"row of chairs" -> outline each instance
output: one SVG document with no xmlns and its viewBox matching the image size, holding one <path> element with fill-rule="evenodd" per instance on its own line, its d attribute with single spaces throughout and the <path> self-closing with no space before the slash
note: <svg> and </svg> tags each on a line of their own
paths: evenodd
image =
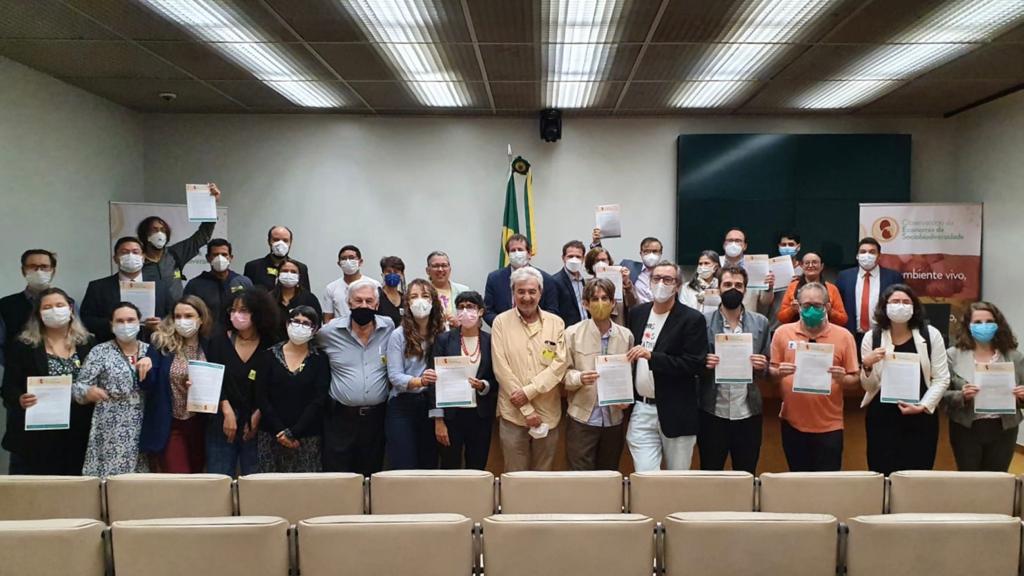
<svg viewBox="0 0 1024 576">
<path fill-rule="evenodd" d="M 472 520 L 459 514 L 325 516 L 303 520 L 293 529 L 280 517 L 254 516 L 117 521 L 109 528 L 97 520 L 0 521 L 0 574 L 103 576 L 110 572 L 120 576 L 244 576 L 413 574 L 424 576 L 483 574 L 487 576 L 563 576 L 571 573 L 592 576 L 710 576 L 744 574 L 799 576 L 869 575 L 938 576 L 973 574 L 1015 576 L 1021 567 L 1021 520 L 1005 515 L 947 514 L 901 514 L 856 516 L 843 525 L 832 515 L 749 512 L 693 512 L 669 514 L 663 524 L 639 514 L 526 515 L 504 514 L 487 517 L 475 530 Z"/>
<path fill-rule="evenodd" d="M 497 481 L 490 472 L 470 470 L 381 471 L 366 482 L 361 475 L 340 473 L 294 474 L 258 474 L 240 477 L 235 483 L 225 475 L 128 474 L 109 478 L 17 476 L 0 477 L 0 520 L 26 520 L 56 518 L 89 518 L 108 522 L 176 517 L 271 516 L 286 518 L 293 525 L 304 519 L 328 515 L 458 513 L 478 522 L 494 514 L 591 514 L 638 513 L 660 522 L 672 512 L 763 512 L 831 514 L 841 521 L 856 516 L 890 513 L 973 513 L 1019 515 L 1021 481 L 1008 473 L 915 471 L 897 472 L 888 478 L 873 472 L 795 473 L 762 474 L 758 479 L 745 472 L 663 471 L 631 474 L 627 479 L 613 471 L 581 472 L 507 472 Z"/>
</svg>

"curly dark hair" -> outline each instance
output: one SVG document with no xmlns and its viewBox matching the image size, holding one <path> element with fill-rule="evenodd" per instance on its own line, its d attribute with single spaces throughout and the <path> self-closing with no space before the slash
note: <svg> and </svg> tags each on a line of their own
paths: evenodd
<svg viewBox="0 0 1024 576">
<path fill-rule="evenodd" d="M 233 299 L 229 312 L 240 302 L 245 309 L 249 311 L 252 316 L 252 325 L 261 339 L 274 339 L 280 331 L 280 322 L 278 318 L 278 307 L 266 290 L 255 288 L 248 288 L 236 294 Z"/>
<path fill-rule="evenodd" d="M 436 337 L 445 331 L 447 327 L 445 322 L 444 313 L 437 291 L 429 281 L 418 277 L 410 282 L 403 296 L 403 316 L 401 322 L 405 339 L 405 346 L 404 355 L 408 358 L 423 358 L 425 348 L 431 348 Z M 409 295 L 416 286 L 423 288 L 429 294 L 432 305 L 431 311 L 427 321 L 427 336 L 421 334 L 409 307 L 410 299 Z"/>
<path fill-rule="evenodd" d="M 993 348 L 1005 357 L 1011 351 L 1018 347 L 1018 342 L 1013 332 L 1001 311 L 992 303 L 985 301 L 978 301 L 968 305 L 961 319 L 954 337 L 956 347 L 963 350 L 974 350 L 976 343 L 970 331 L 970 325 L 974 311 L 986 311 L 992 314 L 998 327 L 996 334 L 991 343 Z"/>
<path fill-rule="evenodd" d="M 873 314 L 876 324 L 880 329 L 887 330 L 891 329 L 892 322 L 888 317 L 886 310 L 888 301 L 893 294 L 898 291 L 906 293 L 912 301 L 913 315 L 907 324 L 909 328 L 921 330 L 928 325 L 928 320 L 923 305 L 917 295 L 909 285 L 899 283 L 888 286 L 880 295 L 876 307 Z"/>
</svg>

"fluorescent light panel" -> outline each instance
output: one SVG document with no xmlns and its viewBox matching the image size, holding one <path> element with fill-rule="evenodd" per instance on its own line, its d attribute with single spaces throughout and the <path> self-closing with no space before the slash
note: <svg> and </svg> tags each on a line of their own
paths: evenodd
<svg viewBox="0 0 1024 576">
<path fill-rule="evenodd" d="M 710 46 L 701 57 L 698 64 L 688 77 L 695 81 L 682 83 L 672 99 L 673 106 L 683 108 L 728 107 L 738 105 L 754 82 L 787 48 L 786 44 L 794 42 L 834 4 L 836 0 L 748 0 L 739 7 L 736 17 L 720 39 L 721 43 Z"/>
<path fill-rule="evenodd" d="M 377 48 L 400 73 L 415 98 L 423 105 L 433 107 L 469 107 L 473 100 L 464 81 L 456 71 L 450 69 L 446 59 L 432 39 L 430 32 L 441 20 L 440 14 L 432 3 L 421 0 L 340 0 L 345 9 L 355 18 L 366 35 L 373 39 Z"/>
<path fill-rule="evenodd" d="M 544 0 L 542 4 L 544 49 L 546 66 L 545 89 L 545 105 L 560 108 L 582 108 L 591 107 L 600 99 L 610 63 L 614 56 L 614 41 L 623 6 L 622 0 Z"/>
<path fill-rule="evenodd" d="M 956 0 L 940 7 L 891 39 L 892 44 L 881 46 L 860 57 L 834 76 L 838 80 L 819 82 L 792 101 L 795 107 L 813 109 L 836 109 L 853 108 L 867 103 L 898 87 L 904 82 L 969 52 L 1020 23 L 1024 18 L 1024 3 L 1020 0 Z"/>
<path fill-rule="evenodd" d="M 144 4 L 165 18 L 184 28 L 199 39 L 210 44 L 214 49 L 298 106 L 320 108 L 340 107 L 346 105 L 346 100 L 335 85 L 318 80 L 316 75 L 280 45 L 271 43 L 270 39 L 242 13 L 229 4 L 210 0 L 139 0 Z"/>
</svg>

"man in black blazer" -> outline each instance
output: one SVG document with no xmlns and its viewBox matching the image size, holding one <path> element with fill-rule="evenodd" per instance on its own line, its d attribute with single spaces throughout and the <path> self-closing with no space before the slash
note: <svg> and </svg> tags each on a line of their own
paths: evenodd
<svg viewBox="0 0 1024 576">
<path fill-rule="evenodd" d="M 651 270 L 651 289 L 653 301 L 630 309 L 629 326 L 637 343 L 627 354 L 627 360 L 634 363 L 633 371 L 636 400 L 630 420 L 626 438 L 637 471 L 659 470 L 663 456 L 669 470 L 686 470 L 690 468 L 698 427 L 698 378 L 704 368 L 708 347 L 705 316 L 677 301 L 682 280 L 679 266 L 664 260 Z"/>
<path fill-rule="evenodd" d="M 572 240 L 565 244 L 562 249 L 563 268 L 552 276 L 558 291 L 558 314 L 563 320 L 567 328 L 587 318 L 587 313 L 582 304 L 585 281 L 582 273 L 585 248 L 582 242 L 577 240 Z"/>
<path fill-rule="evenodd" d="M 513 308 L 513 301 L 510 281 L 512 270 L 530 265 L 531 243 L 523 234 L 514 234 L 506 240 L 505 248 L 509 258 L 509 265 L 491 272 L 487 277 L 484 297 L 485 307 L 484 320 L 490 326 L 497 315 Z M 558 297 L 558 290 L 544 290 L 541 297 L 540 308 L 555 315 L 559 314 Z M 544 286 L 551 286 L 554 282 L 553 277 L 545 272 L 538 269 L 543 278 Z"/>
<path fill-rule="evenodd" d="M 871 329 L 874 323 L 873 316 L 879 296 L 888 286 L 903 282 L 901 272 L 881 267 L 877 262 L 881 252 L 881 244 L 873 237 L 865 237 L 858 243 L 857 256 L 858 266 L 841 271 L 837 279 L 837 287 L 840 293 L 844 307 L 848 314 L 848 320 L 845 326 L 850 333 L 854 335 L 856 347 L 859 355 L 863 335 Z M 865 303 L 863 296 L 866 290 L 869 297 Z"/>
<path fill-rule="evenodd" d="M 120 281 L 142 282 L 143 247 L 140 241 L 133 237 L 122 237 L 115 244 L 113 258 L 119 269 L 118 273 L 92 281 L 88 285 L 81 307 L 81 318 L 86 327 L 94 336 L 97 344 L 113 339 L 109 317 L 117 304 L 122 301 Z M 148 334 L 155 330 L 161 319 L 169 310 L 172 305 L 168 282 L 164 280 L 155 280 L 155 317 L 143 318 L 143 339 L 148 340 Z"/>
<path fill-rule="evenodd" d="M 243 275 L 250 279 L 254 286 L 264 288 L 269 291 L 275 287 L 280 266 L 289 255 L 293 240 L 293 232 L 286 226 L 274 226 L 268 231 L 267 240 L 270 251 L 266 256 L 247 262 L 244 267 Z M 307 292 L 311 291 L 307 265 L 292 258 L 291 259 L 299 267 L 299 283 Z"/>
<path fill-rule="evenodd" d="M 477 388 L 477 408 L 443 408 L 443 417 L 435 417 L 435 434 L 440 447 L 441 469 L 461 469 L 464 456 L 466 469 L 485 470 L 487 462 L 498 397 L 498 384 L 494 377 L 491 360 L 490 335 L 480 330 L 484 307 L 483 299 L 475 290 L 459 293 L 455 300 L 456 316 L 459 326 L 436 337 L 428 363 L 430 369 L 435 367 L 434 357 L 465 356 L 479 359 L 475 377 L 470 384 Z M 427 389 L 429 407 L 435 406 L 434 387 Z"/>
</svg>

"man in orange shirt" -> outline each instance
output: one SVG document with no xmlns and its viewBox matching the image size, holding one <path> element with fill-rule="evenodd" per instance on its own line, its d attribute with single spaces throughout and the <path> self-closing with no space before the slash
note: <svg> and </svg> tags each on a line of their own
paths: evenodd
<svg viewBox="0 0 1024 576">
<path fill-rule="evenodd" d="M 774 381 L 781 383 L 782 409 L 780 415 L 783 448 L 791 471 L 836 471 L 841 469 L 843 442 L 843 389 L 856 389 L 859 385 L 859 370 L 856 347 L 853 337 L 845 328 L 828 323 L 828 314 L 831 308 L 827 289 L 817 281 L 803 285 L 796 294 L 800 312 L 800 321 L 780 326 L 774 334 L 771 347 L 770 373 Z M 828 370 L 832 377 L 831 390 L 827 395 L 793 391 L 797 344 L 804 342 L 832 344 L 834 349 L 832 366 Z"/>
</svg>

